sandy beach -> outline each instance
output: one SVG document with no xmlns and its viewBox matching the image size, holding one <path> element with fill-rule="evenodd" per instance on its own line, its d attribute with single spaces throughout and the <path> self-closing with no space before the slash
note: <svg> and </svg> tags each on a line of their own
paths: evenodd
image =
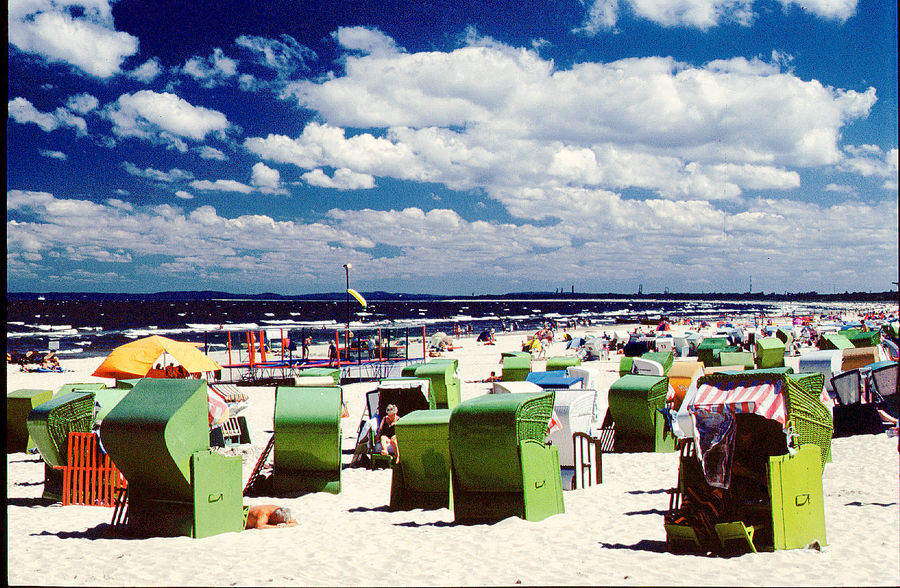
<svg viewBox="0 0 900 588">
<path fill-rule="evenodd" d="M 833 460 L 823 472 L 827 545 L 820 548 L 750 554 L 729 558 L 667 554 L 663 518 L 669 499 L 666 490 L 677 483 L 677 454 L 604 454 L 602 485 L 564 493 L 565 513 L 535 523 L 511 518 L 492 524 L 456 525 L 450 509 L 389 512 L 391 470 L 344 469 L 341 494 L 316 493 L 296 498 L 245 497 L 244 503 L 289 505 L 300 524 L 292 528 L 227 533 L 203 539 L 177 538 L 124 539 L 107 537 L 112 508 L 55 505 L 42 500 L 43 465 L 39 456 L 20 453 L 7 455 L 8 584 L 13 585 L 119 586 L 290 585 L 315 586 L 548 585 L 782 585 L 813 586 L 897 585 L 900 578 L 900 500 L 897 440 L 880 433 L 833 440 Z M 485 346 L 472 337 L 457 339 L 458 348 L 442 356 L 459 359 L 463 401 L 487 392 L 489 384 L 480 382 L 499 369 L 500 352 L 520 349 L 525 333 L 499 334 L 496 346 Z M 240 449 L 245 481 L 271 435 L 275 388 L 242 387 L 252 397 L 246 413 L 253 443 Z M 103 358 L 64 361 L 65 374 L 23 373 L 15 366 L 7 366 L 7 392 L 24 388 L 58 389 L 64 383 L 106 381 L 89 376 Z M 342 420 L 344 463 L 349 463 L 367 392 L 377 385 L 371 382 L 343 386 L 351 416 Z M 598 388 L 607 389 L 617 378 L 618 357 L 588 363 L 601 373 Z M 548 355 L 565 355 L 565 343 L 555 342 Z M 532 369 L 543 370 L 541 360 Z"/>
</svg>

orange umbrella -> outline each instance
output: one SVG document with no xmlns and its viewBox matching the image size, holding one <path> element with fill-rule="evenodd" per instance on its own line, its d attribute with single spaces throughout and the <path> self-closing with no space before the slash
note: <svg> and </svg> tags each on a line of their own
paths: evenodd
<svg viewBox="0 0 900 588">
<path fill-rule="evenodd" d="M 121 379 L 145 377 L 163 353 L 167 353 L 190 373 L 196 373 L 221 370 L 221 366 L 203 353 L 192 343 L 176 341 L 162 336 L 153 335 L 122 345 L 114 349 L 92 375 L 94 376 Z"/>
</svg>

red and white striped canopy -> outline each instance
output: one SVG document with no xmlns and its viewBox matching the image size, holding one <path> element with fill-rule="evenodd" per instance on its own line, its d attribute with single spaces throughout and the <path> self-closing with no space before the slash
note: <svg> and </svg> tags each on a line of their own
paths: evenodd
<svg viewBox="0 0 900 588">
<path fill-rule="evenodd" d="M 695 397 L 689 408 L 690 412 L 695 413 L 703 410 L 711 412 L 718 412 L 755 413 L 786 426 L 786 409 L 784 400 L 781 390 L 782 383 L 780 379 L 747 381 L 737 381 L 710 383 L 699 386 Z"/>
</svg>

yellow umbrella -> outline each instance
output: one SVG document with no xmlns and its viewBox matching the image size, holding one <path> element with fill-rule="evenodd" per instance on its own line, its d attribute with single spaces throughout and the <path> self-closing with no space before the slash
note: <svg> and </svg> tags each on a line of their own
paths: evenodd
<svg viewBox="0 0 900 588">
<path fill-rule="evenodd" d="M 162 336 L 154 335 L 125 344 L 114 349 L 92 375 L 100 377 L 123 379 L 144 377 L 153 368 L 154 364 L 164 352 L 170 355 L 190 373 L 196 373 L 220 370 L 221 366 L 203 353 L 192 343 L 176 341 Z"/>
</svg>

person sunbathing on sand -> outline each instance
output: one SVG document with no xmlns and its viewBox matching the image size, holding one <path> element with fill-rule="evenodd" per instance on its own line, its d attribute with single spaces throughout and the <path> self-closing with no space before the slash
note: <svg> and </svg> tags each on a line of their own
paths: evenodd
<svg viewBox="0 0 900 588">
<path fill-rule="evenodd" d="M 290 508 L 279 507 L 275 505 L 260 505 L 250 507 L 246 522 L 245 529 L 266 529 L 273 528 L 297 526 L 298 522 L 291 516 Z"/>
</svg>

